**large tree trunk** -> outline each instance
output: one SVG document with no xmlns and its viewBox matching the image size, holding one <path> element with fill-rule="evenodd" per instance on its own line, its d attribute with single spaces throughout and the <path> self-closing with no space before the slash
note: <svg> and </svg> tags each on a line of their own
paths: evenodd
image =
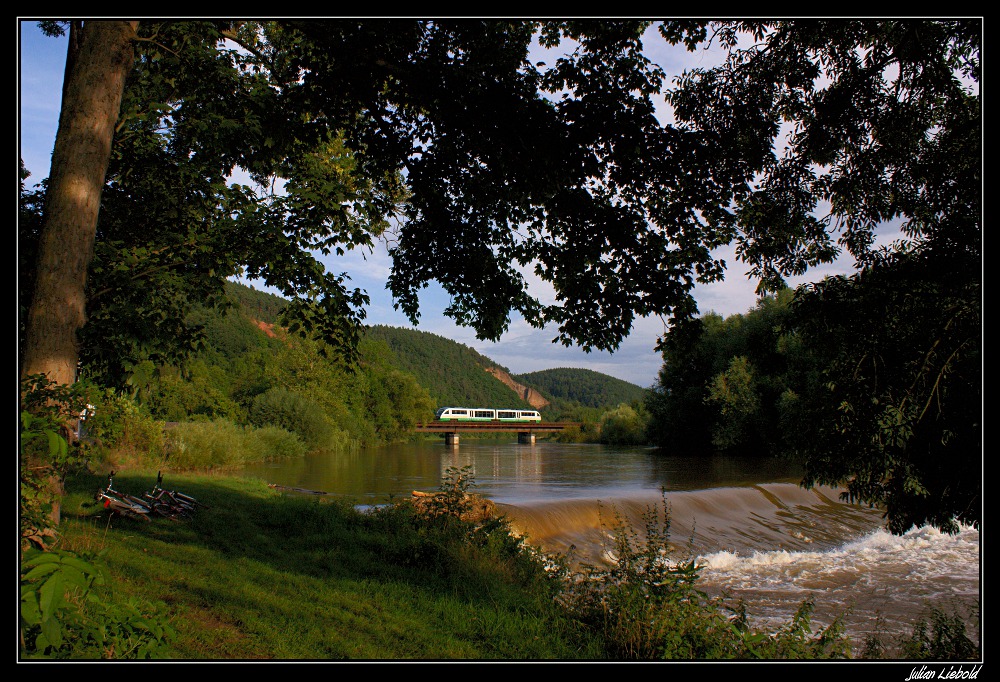
<svg viewBox="0 0 1000 682">
<path fill-rule="evenodd" d="M 63 385 L 75 382 L 79 355 L 77 333 L 85 322 L 86 276 L 93 253 L 99 207 L 126 78 L 133 61 L 132 41 L 138 21 L 88 21 L 81 25 L 75 22 L 71 26 L 59 127 L 54 147 L 42 229 L 40 237 L 33 300 L 29 311 L 21 367 L 21 378 L 34 374 L 46 374 L 50 380 Z M 52 468 L 48 483 L 48 492 L 52 499 L 51 523 L 56 527 L 60 520 L 62 481 L 58 472 Z M 21 466 L 33 466 L 32 462 L 22 462 Z"/>
<path fill-rule="evenodd" d="M 45 207 L 45 215 L 39 245 L 34 295 L 28 318 L 20 375 L 45 374 L 60 385 L 75 382 L 79 353 L 77 335 L 85 320 L 86 274 L 93 252 L 101 193 L 105 181 L 114 130 L 118 120 L 125 80 L 133 61 L 132 41 L 138 21 L 88 21 L 72 25 L 59 126 L 54 148 Z"/>
</svg>

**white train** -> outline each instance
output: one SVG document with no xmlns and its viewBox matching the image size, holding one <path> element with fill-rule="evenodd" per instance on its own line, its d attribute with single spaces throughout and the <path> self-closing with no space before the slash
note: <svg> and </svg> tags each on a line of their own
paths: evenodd
<svg viewBox="0 0 1000 682">
<path fill-rule="evenodd" d="M 497 409 L 487 408 L 442 407 L 435 412 L 435 419 L 441 421 L 465 421 L 484 422 L 489 421 L 512 422 L 541 422 L 541 416 L 538 411 L 530 410 Z"/>
</svg>

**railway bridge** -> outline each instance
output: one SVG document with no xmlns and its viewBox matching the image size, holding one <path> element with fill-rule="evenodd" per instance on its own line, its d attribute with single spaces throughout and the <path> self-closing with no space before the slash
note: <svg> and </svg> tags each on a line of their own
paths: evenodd
<svg viewBox="0 0 1000 682">
<path fill-rule="evenodd" d="M 459 434 L 464 433 L 513 432 L 518 433 L 518 442 L 522 444 L 535 444 L 535 433 L 544 433 L 557 432 L 573 427 L 579 427 L 580 423 L 566 422 L 504 422 L 496 420 L 492 421 L 435 421 L 423 424 L 417 424 L 413 430 L 419 433 L 439 433 L 444 435 L 446 445 L 455 446 L 459 445 Z"/>
</svg>

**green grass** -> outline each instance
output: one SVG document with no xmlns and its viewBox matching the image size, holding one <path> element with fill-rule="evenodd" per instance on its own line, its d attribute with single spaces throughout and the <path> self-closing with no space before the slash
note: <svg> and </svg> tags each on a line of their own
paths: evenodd
<svg viewBox="0 0 1000 682">
<path fill-rule="evenodd" d="M 538 563 L 495 540 L 457 541 L 462 529 L 439 528 L 417 522 L 405 509 L 385 509 L 372 514 L 360 514 L 349 504 L 281 494 L 258 481 L 211 475 L 167 475 L 164 486 L 185 491 L 211 506 L 188 521 L 155 520 L 149 523 L 108 517 L 91 496 L 105 481 L 98 476 L 82 476 L 68 480 L 60 547 L 74 551 L 103 550 L 112 574 L 110 601 L 135 597 L 164 604 L 177 633 L 166 654 L 175 659 L 365 659 L 370 660 L 465 659 L 563 659 L 600 657 L 599 643 L 559 612 L 552 599 L 552 583 Z M 137 493 L 149 488 L 156 478 L 151 474 L 119 473 L 115 479 L 116 489 Z"/>
</svg>

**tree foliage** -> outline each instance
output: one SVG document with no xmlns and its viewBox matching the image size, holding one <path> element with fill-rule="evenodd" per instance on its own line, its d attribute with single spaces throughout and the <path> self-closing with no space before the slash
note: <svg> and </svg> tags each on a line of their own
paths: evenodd
<svg viewBox="0 0 1000 682">
<path fill-rule="evenodd" d="M 796 396 L 805 391 L 816 373 L 816 362 L 794 333 L 789 306 L 794 293 L 786 288 L 774 296 L 763 297 L 751 311 L 726 317 L 711 313 L 674 329 L 666 341 L 664 360 L 656 382 L 647 396 L 646 405 L 651 414 L 650 434 L 652 441 L 665 450 L 692 452 L 719 450 L 731 452 L 759 454 L 783 450 L 786 439 L 794 435 L 798 418 Z"/>
<path fill-rule="evenodd" d="M 725 65 L 686 73 L 669 97 L 681 126 L 717 138 L 760 175 L 719 219 L 736 233 L 737 252 L 765 292 L 846 250 L 860 269 L 855 276 L 829 279 L 799 293 L 790 329 L 817 363 L 799 393 L 782 393 L 781 404 L 795 417 L 784 430 L 809 467 L 806 481 L 845 484 L 852 499 L 886 506 L 890 530 L 901 532 L 924 522 L 952 531 L 956 522 L 979 522 L 981 499 L 981 319 L 982 117 L 979 90 L 982 23 L 971 20 L 815 20 L 776 22 L 728 22 L 714 26 L 713 38 L 730 51 Z M 693 327 L 680 325 L 665 342 L 667 381 L 657 398 L 669 402 L 703 391 L 699 335 L 685 341 Z M 876 240 L 885 226 L 899 225 L 905 239 L 883 248 Z M 680 433 L 677 419 L 664 421 L 663 439 Z M 718 386 L 716 396 L 733 407 L 732 396 Z M 708 409 L 688 399 L 691 411 Z M 703 411 L 695 423 L 710 423 Z"/>
<path fill-rule="evenodd" d="M 886 255 L 883 260 L 851 278 L 832 278 L 809 287 L 795 304 L 802 341 L 826 360 L 821 384 L 804 396 L 804 411 L 794 450 L 807 456 L 807 483 L 846 483 L 849 498 L 886 506 L 889 530 L 901 534 L 915 525 L 931 524 L 954 533 L 958 523 L 980 524 L 982 509 L 982 381 L 980 285 L 977 274 L 970 273 L 964 258 L 947 259 L 922 249 L 913 253 Z"/>
<path fill-rule="evenodd" d="M 730 51 L 724 66 L 695 70 L 683 76 L 668 97 L 682 126 L 722 140 L 735 156 L 761 175 L 739 195 L 736 210 L 720 213 L 721 222 L 737 231 L 738 255 L 751 266 L 750 274 L 760 280 L 762 290 L 776 291 L 788 276 L 799 274 L 845 250 L 860 263 L 867 263 L 877 251 L 875 239 L 882 224 L 896 219 L 910 239 L 930 241 L 936 248 L 967 250 L 975 259 L 979 256 L 981 189 L 981 114 L 978 91 L 982 24 L 979 20 L 833 20 L 770 22 L 728 22 L 717 26 L 714 39 Z"/>
<path fill-rule="evenodd" d="M 394 265 L 389 284 L 402 309 L 416 320 L 418 291 L 433 278 L 453 296 L 447 312 L 483 338 L 498 338 L 515 310 L 534 324 L 557 323 L 561 341 L 593 348 L 615 349 L 637 314 L 691 312 L 694 277 L 711 280 L 722 273 L 709 251 L 722 240 L 697 217 L 714 211 L 690 185 L 680 159 L 693 153 L 694 138 L 662 127 L 655 118 L 652 97 L 662 88 L 663 72 L 641 53 L 646 21 L 590 22 L 335 20 L 266 22 L 142 21 L 110 162 L 88 288 L 88 323 L 82 333 L 85 364 L 110 382 L 121 384 L 137 362 L 172 360 L 198 347 L 198 329 L 185 325 L 188 300 L 222 304 L 222 280 L 240 271 L 282 291 L 288 298 L 290 327 L 317 334 L 333 349 L 350 353 L 363 315 L 364 292 L 348 289 L 346 277 L 327 273 L 315 255 L 369 247 L 397 216 L 404 227 L 392 234 Z M 530 268 L 556 288 L 556 303 L 544 305 L 529 294 L 521 268 Z M 569 45 L 569 52 L 547 67 L 530 62 L 527 51 L 536 37 L 548 47 Z M 237 170 L 249 176 L 255 188 L 228 181 Z M 711 178 L 712 192 L 731 183 Z"/>
</svg>

